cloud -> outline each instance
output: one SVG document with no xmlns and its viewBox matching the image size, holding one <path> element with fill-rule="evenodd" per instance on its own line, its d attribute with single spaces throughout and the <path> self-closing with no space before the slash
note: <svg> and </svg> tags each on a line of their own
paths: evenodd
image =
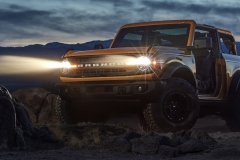
<svg viewBox="0 0 240 160">
<path fill-rule="evenodd" d="M 90 2 L 94 3 L 92 4 L 96 3 L 111 4 L 115 7 L 122 7 L 120 6 L 125 7 L 131 7 L 133 4 L 133 2 L 128 0 L 100 0 L 102 1 L 96 0 L 90 0 Z"/>
<path fill-rule="evenodd" d="M 2 32 L 7 36 L 4 37 L 20 38 L 24 39 L 27 38 L 31 38 L 36 37 L 36 38 L 40 37 L 44 35 L 44 29 L 48 28 L 53 30 L 55 29 L 61 31 L 61 32 L 66 31 L 65 29 L 57 25 L 54 25 L 56 21 L 61 22 L 58 17 L 54 17 L 52 12 L 47 11 L 29 10 L 25 9 L 23 10 L 19 10 L 15 11 L 11 10 L 0 10 L 0 20 L 2 24 L 0 28 Z M 23 9 L 24 8 L 18 7 L 19 9 Z M 40 30 L 42 30 L 42 34 L 41 32 Z"/>
<path fill-rule="evenodd" d="M 146 12 L 150 15 L 152 15 L 152 20 L 178 19 L 193 19 L 198 23 L 200 23 L 212 25 L 216 27 L 226 29 L 232 31 L 234 34 L 239 35 L 240 33 L 239 29 L 240 15 L 240 8 L 237 6 L 240 6 L 240 2 L 236 1 L 233 3 L 231 3 L 232 1 L 228 3 L 222 3 L 226 1 L 209 2 L 209 1 L 200 3 L 196 3 L 197 1 L 191 2 L 177 0 L 173 1 L 162 1 L 146 0 L 142 0 L 141 3 Z M 160 17 L 162 19 L 156 19 Z M 155 15 L 154 17 L 154 13 L 155 11 Z"/>
<path fill-rule="evenodd" d="M 220 6 L 221 1 L 220 1 L 217 3 L 209 3 L 199 4 L 189 3 L 185 1 L 156 1 L 146 0 L 142 0 L 141 2 L 143 5 L 152 9 L 158 10 L 162 10 L 173 11 L 183 13 L 183 12 L 193 14 L 201 14 L 206 15 L 210 13 L 226 16 L 226 14 L 234 15 L 235 16 L 240 15 L 240 9 L 236 6 L 240 5 L 240 4 L 236 4 L 235 6 Z"/>
<path fill-rule="evenodd" d="M 145 6 L 155 10 L 162 10 L 173 11 L 177 11 L 181 13 L 184 11 L 185 12 L 191 12 L 203 14 L 201 13 L 207 13 L 211 11 L 211 7 L 209 6 L 198 4 L 188 4 L 180 2 L 172 1 L 149 1 L 143 0 L 142 3 Z"/>
<path fill-rule="evenodd" d="M 11 28 L 13 32 L 17 31 L 17 28 L 21 28 L 27 32 L 35 30 L 42 30 L 44 35 L 44 29 L 52 30 L 56 32 L 61 32 L 67 34 L 79 34 L 83 35 L 90 34 L 106 35 L 106 34 L 110 35 L 114 35 L 119 27 L 124 24 L 132 22 L 131 18 L 132 14 L 127 11 L 120 8 L 113 11 L 115 12 L 103 12 L 99 14 L 96 14 L 89 11 L 81 10 L 73 10 L 75 9 L 69 10 L 68 9 L 62 10 L 58 10 L 54 9 L 50 11 L 42 10 L 35 10 L 17 5 L 9 5 L 8 9 L 4 9 L 0 10 L 0 21 L 4 23 L 5 27 L 7 25 Z M 116 1 L 104 0 L 100 2 L 108 3 L 116 5 L 123 5 L 123 3 L 131 4 L 133 3 L 127 0 L 124 0 L 120 2 Z M 20 32 L 16 34 L 21 34 Z"/>
<path fill-rule="evenodd" d="M 2 22 L 14 24 L 20 25 L 24 25 L 35 24 L 37 25 L 42 22 L 42 20 L 50 16 L 51 14 L 51 12 L 46 11 L 28 10 L 20 11 L 4 10 L 0 10 L 0 21 Z"/>
<path fill-rule="evenodd" d="M 0 31 L 1 29 L 0 36 L 12 40 L 19 41 L 19 45 L 24 39 L 35 39 L 37 44 L 40 39 L 46 41 L 46 43 L 53 41 L 58 41 L 62 42 L 69 41 L 73 41 L 77 39 L 77 42 L 87 38 L 90 40 L 101 39 L 111 39 L 123 24 L 147 21 L 155 21 L 171 19 L 193 19 L 200 23 L 204 23 L 233 31 L 236 35 L 240 35 L 240 32 L 238 27 L 240 23 L 240 10 L 236 6 L 240 5 L 240 2 L 236 2 L 236 5 L 225 4 L 203 3 L 200 4 L 193 2 L 177 0 L 173 1 L 164 1 L 142 0 L 137 1 L 123 0 L 90 0 L 79 3 L 79 1 L 72 0 L 70 1 L 44 1 L 41 3 L 38 1 L 31 1 L 31 8 L 28 7 L 25 2 L 19 1 L 19 3 L 6 3 L 0 6 Z M 2 37 L 1 42 L 5 40 Z"/>
<path fill-rule="evenodd" d="M 82 10 L 67 10 L 69 9 L 62 10 L 58 10 L 54 9 L 50 11 L 42 10 L 35 10 L 28 8 L 16 5 L 11 5 L 5 9 L 0 10 L 0 21 L 4 24 L 0 26 L 2 32 L 0 36 L 9 39 L 22 39 L 20 40 L 35 38 L 36 40 L 40 38 L 45 39 L 49 39 L 49 41 L 59 41 L 59 38 L 65 40 L 63 38 L 67 36 L 70 37 L 77 37 L 81 38 L 85 36 L 94 37 L 100 37 L 113 38 L 114 35 L 119 27 L 124 24 L 130 22 L 129 17 L 125 16 L 129 12 L 120 9 L 116 9 L 114 13 L 108 13 L 104 12 L 100 14 L 93 13 Z M 0 42 L 6 41 L 2 39 Z"/>
<path fill-rule="evenodd" d="M 10 4 L 9 7 L 9 9 L 14 10 L 26 10 L 28 8 L 14 4 Z"/>
</svg>

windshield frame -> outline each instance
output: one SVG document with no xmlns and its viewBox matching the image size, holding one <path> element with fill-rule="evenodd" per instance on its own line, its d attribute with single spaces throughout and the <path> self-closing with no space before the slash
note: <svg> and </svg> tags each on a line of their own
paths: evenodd
<svg viewBox="0 0 240 160">
<path fill-rule="evenodd" d="M 122 29 L 126 28 L 137 27 L 152 26 L 156 26 L 172 24 L 177 24 L 175 25 L 184 24 L 189 24 L 190 26 L 189 25 L 188 38 L 186 47 L 187 46 L 193 46 L 193 37 L 196 24 L 197 23 L 193 20 L 172 20 L 170 21 L 161 21 L 145 22 L 141 23 L 129 24 L 122 26 L 118 31 L 110 46 L 110 48 L 119 48 L 121 47 L 116 47 L 115 45 L 115 41 L 116 41 Z"/>
</svg>

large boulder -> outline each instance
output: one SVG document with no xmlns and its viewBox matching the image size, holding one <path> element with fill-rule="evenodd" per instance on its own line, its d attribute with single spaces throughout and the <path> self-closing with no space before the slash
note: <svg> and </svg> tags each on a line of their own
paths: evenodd
<svg viewBox="0 0 240 160">
<path fill-rule="evenodd" d="M 12 98 L 12 96 L 5 87 L 1 86 L 0 87 L 0 149 L 4 148 L 25 149 L 26 149 L 27 145 L 26 146 L 25 138 L 38 139 L 46 141 L 53 141 L 55 140 L 51 133 L 49 131 L 42 129 L 37 129 L 33 127 L 33 124 L 24 105 L 21 102 L 14 98 Z"/>
<path fill-rule="evenodd" d="M 17 122 L 19 124 L 21 124 L 21 128 L 24 132 L 26 134 L 30 135 L 35 132 L 35 130 L 33 126 L 32 122 L 28 113 L 25 107 L 21 102 L 16 99 L 15 100 L 14 98 L 13 103 L 15 110 Z"/>
<path fill-rule="evenodd" d="M 20 101 L 26 108 L 33 123 L 36 124 L 58 124 L 60 123 L 55 111 L 55 103 L 57 96 L 57 95 L 51 93 L 41 88 L 31 88 L 29 89 L 21 89 L 16 91 L 12 93 L 12 96 Z"/>
<path fill-rule="evenodd" d="M 26 145 L 21 132 L 19 128 L 16 126 L 17 120 L 16 122 L 16 117 L 15 110 L 14 101 L 12 98 L 12 97 L 6 88 L 2 86 L 0 86 L 0 148 L 14 148 L 16 147 L 21 149 L 25 149 L 26 147 Z"/>
</svg>

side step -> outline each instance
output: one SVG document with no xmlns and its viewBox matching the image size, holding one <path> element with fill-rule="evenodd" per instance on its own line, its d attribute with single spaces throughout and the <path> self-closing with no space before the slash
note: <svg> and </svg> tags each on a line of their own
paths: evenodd
<svg viewBox="0 0 240 160">
<path fill-rule="evenodd" d="M 228 101 L 226 100 L 206 100 L 200 99 L 199 102 L 200 102 L 200 106 L 219 106 L 220 107 L 228 105 Z"/>
</svg>

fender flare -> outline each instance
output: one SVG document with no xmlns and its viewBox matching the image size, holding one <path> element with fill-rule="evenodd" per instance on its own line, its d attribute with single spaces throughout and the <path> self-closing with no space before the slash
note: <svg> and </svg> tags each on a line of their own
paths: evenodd
<svg viewBox="0 0 240 160">
<path fill-rule="evenodd" d="M 196 81 L 193 73 L 191 69 L 187 66 L 177 62 L 173 62 L 175 63 L 171 63 L 167 65 L 163 68 L 162 73 L 160 77 L 160 79 L 168 79 L 168 78 L 176 76 L 177 77 L 182 78 L 186 80 L 190 83 L 191 83 L 194 88 L 197 89 L 196 85 Z M 173 75 L 176 73 L 181 70 L 183 70 L 189 74 L 183 74 Z"/>
</svg>

